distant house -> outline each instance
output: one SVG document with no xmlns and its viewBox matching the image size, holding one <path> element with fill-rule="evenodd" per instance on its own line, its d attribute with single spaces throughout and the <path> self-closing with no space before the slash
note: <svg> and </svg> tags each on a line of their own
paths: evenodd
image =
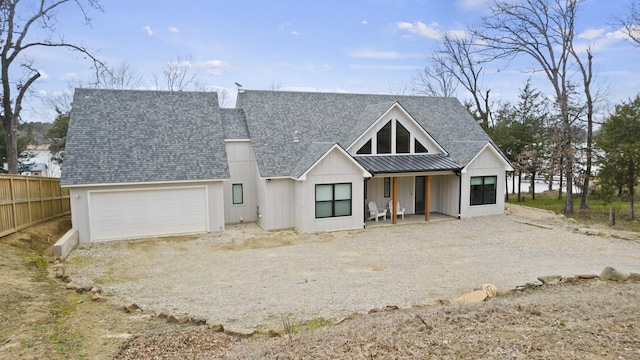
<svg viewBox="0 0 640 360">
<path fill-rule="evenodd" d="M 20 163 L 19 168 L 21 175 L 32 176 L 37 176 L 48 177 L 50 176 L 49 172 L 49 168 L 47 164 L 43 163 Z"/>
<path fill-rule="evenodd" d="M 319 232 L 362 228 L 369 215 L 367 204 L 372 200 L 381 207 L 399 202 L 407 214 L 424 214 L 426 221 L 432 211 L 460 218 L 503 213 L 504 204 L 500 189 L 505 188 L 505 171 L 512 170 L 511 164 L 457 99 L 410 96 L 240 90 L 235 109 L 219 108 L 216 93 L 77 89 L 74 96 L 61 183 L 70 189 L 73 226 L 78 230 L 81 242 L 218 231 L 230 223 L 256 222 L 268 230 L 293 228 L 303 232 Z"/>
</svg>

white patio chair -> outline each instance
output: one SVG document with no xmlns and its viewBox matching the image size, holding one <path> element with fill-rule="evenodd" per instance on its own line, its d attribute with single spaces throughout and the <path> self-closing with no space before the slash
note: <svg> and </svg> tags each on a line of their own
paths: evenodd
<svg viewBox="0 0 640 360">
<path fill-rule="evenodd" d="M 377 205 L 374 201 L 370 201 L 368 204 L 369 212 L 370 216 L 369 216 L 368 220 L 373 220 L 374 218 L 377 223 L 379 217 L 384 217 L 385 221 L 386 219 L 386 213 L 387 213 L 386 209 L 378 210 Z"/>
<path fill-rule="evenodd" d="M 405 212 L 405 208 L 401 208 L 399 202 L 399 200 L 396 205 L 397 205 L 397 215 L 395 216 L 401 215 L 402 219 L 404 219 Z M 393 213 L 392 200 L 390 200 L 388 204 L 390 213 L 392 214 Z"/>
</svg>

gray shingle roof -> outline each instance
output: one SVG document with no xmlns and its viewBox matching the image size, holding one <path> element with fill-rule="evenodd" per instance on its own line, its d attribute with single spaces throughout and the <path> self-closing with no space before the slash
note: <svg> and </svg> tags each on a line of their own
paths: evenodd
<svg viewBox="0 0 640 360">
<path fill-rule="evenodd" d="M 248 129 L 253 142 L 260 173 L 262 177 L 299 176 L 301 169 L 300 158 L 304 153 L 306 158 L 312 153 L 318 157 L 323 154 L 316 154 L 317 146 L 313 143 L 337 143 L 345 149 L 391 106 L 397 101 L 449 154 L 452 161 L 456 161 L 464 167 L 491 139 L 457 99 L 417 96 L 381 95 L 242 90 L 238 96 L 246 117 Z"/>
<path fill-rule="evenodd" d="M 250 138 L 245 117 L 244 114 L 244 110 L 240 109 L 220 108 L 219 110 L 224 130 L 224 139 L 248 139 Z"/>
<path fill-rule="evenodd" d="M 222 179 L 229 177 L 222 122 L 220 118 L 216 92 L 177 92 L 120 90 L 75 89 L 61 180 L 61 185 L 157 182 Z"/>
<path fill-rule="evenodd" d="M 449 156 L 438 154 L 419 154 L 417 155 L 407 155 L 363 156 L 356 156 L 355 159 L 359 163 L 372 174 L 389 173 L 422 172 L 452 171 L 463 169 L 460 165 L 453 162 Z"/>
</svg>

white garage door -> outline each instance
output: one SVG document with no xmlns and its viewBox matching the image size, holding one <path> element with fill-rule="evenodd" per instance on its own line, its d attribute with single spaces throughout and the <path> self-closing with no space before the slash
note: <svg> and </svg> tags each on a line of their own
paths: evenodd
<svg viewBox="0 0 640 360">
<path fill-rule="evenodd" d="M 196 186 L 192 187 L 141 189 L 122 191 L 99 191 L 89 192 L 89 212 L 91 237 L 92 241 L 153 236 L 173 234 L 204 232 L 208 231 L 207 191 L 205 186 Z"/>
</svg>

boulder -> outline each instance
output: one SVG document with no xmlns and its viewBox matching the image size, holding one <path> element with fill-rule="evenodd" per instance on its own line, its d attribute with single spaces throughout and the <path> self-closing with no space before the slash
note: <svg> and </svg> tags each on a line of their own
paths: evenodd
<svg viewBox="0 0 640 360">
<path fill-rule="evenodd" d="M 138 305 L 134 303 L 129 301 L 127 301 L 123 302 L 123 304 L 125 311 L 132 313 L 140 312 L 142 311 Z"/>
<path fill-rule="evenodd" d="M 92 295 L 92 301 L 97 302 L 106 302 L 108 299 L 105 297 L 99 294 L 96 293 Z"/>
<path fill-rule="evenodd" d="M 197 326 L 201 326 L 206 324 L 206 319 L 201 318 L 197 317 L 191 317 L 190 320 L 191 323 Z"/>
<path fill-rule="evenodd" d="M 629 279 L 637 281 L 640 281 L 640 273 L 631 272 L 630 275 Z"/>
<path fill-rule="evenodd" d="M 252 329 L 234 328 L 224 328 L 224 333 L 232 336 L 245 337 L 249 337 L 254 335 L 256 330 Z"/>
<path fill-rule="evenodd" d="M 463 295 L 456 299 L 452 301 L 452 303 L 457 304 L 461 304 L 478 303 L 483 301 L 488 297 L 486 292 L 483 290 L 477 290 Z"/>
<path fill-rule="evenodd" d="M 99 286 L 95 286 L 91 288 L 90 292 L 96 294 L 101 294 L 102 292 L 102 287 L 98 285 Z"/>
<path fill-rule="evenodd" d="M 209 329 L 215 332 L 224 332 L 224 328 L 223 325 L 215 322 L 209 321 L 207 321 L 206 324 Z"/>
<path fill-rule="evenodd" d="M 611 266 L 606 266 L 608 267 L 605 267 L 600 275 L 600 279 L 603 281 L 608 281 L 606 280 L 615 281 L 623 281 L 627 280 L 630 276 L 631 275 L 627 272 L 622 271 Z"/>
<path fill-rule="evenodd" d="M 599 277 L 598 275 L 594 274 L 580 274 L 578 275 L 577 275 L 579 279 L 598 279 Z"/>
<path fill-rule="evenodd" d="M 541 282 L 546 285 L 556 285 L 560 282 L 562 277 L 559 275 L 548 275 L 546 276 L 539 276 L 537 279 Z"/>
<path fill-rule="evenodd" d="M 482 285 L 482 289 L 486 294 L 488 298 L 492 298 L 496 296 L 497 294 L 497 289 L 495 285 L 488 283 L 486 283 Z"/>
</svg>

